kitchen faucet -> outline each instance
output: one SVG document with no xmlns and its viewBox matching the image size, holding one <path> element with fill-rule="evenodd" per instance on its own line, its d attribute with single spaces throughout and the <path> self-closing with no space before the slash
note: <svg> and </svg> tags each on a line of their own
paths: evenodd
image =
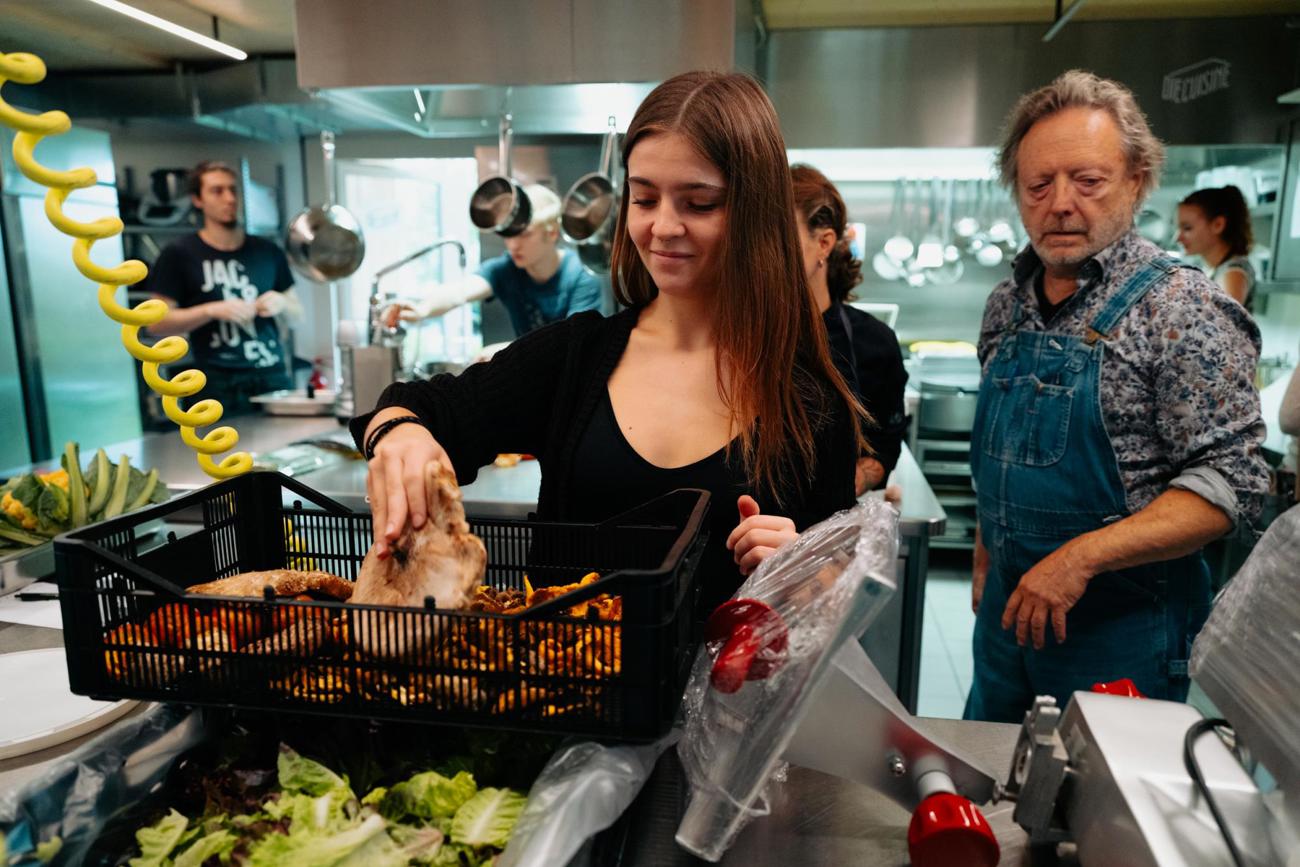
<svg viewBox="0 0 1300 867">
<path fill-rule="evenodd" d="M 378 270 L 372 278 L 369 299 L 369 341 L 371 345 L 377 345 L 382 337 L 397 338 L 400 342 L 400 336 L 404 333 L 400 326 L 389 329 L 382 328 L 380 320 L 380 302 L 379 289 L 380 281 L 386 276 L 406 265 L 442 247 L 450 245 L 455 246 L 459 252 L 458 263 L 462 273 L 466 267 L 466 251 L 464 245 L 456 239 L 447 238 L 439 240 L 408 255 L 401 259 Z"/>
</svg>

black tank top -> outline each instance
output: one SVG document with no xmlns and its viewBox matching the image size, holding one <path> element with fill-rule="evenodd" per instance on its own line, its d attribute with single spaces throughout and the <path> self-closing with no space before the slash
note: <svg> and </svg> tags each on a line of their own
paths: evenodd
<svg viewBox="0 0 1300 867">
<path fill-rule="evenodd" d="M 570 512 L 577 521 L 602 521 L 675 489 L 685 487 L 707 489 L 711 495 L 707 524 L 710 536 L 698 570 L 701 588 L 699 612 L 705 616 L 732 595 L 743 579 L 724 543 L 739 521 L 736 500 L 742 494 L 751 492 L 737 452 L 728 460 L 725 448 L 687 466 L 668 468 L 657 467 L 638 454 L 622 433 L 607 390 L 579 441 L 572 475 Z"/>
</svg>

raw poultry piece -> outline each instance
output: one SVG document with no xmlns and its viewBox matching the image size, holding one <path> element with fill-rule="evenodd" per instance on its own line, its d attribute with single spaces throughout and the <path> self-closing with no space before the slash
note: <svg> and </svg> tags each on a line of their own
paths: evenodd
<svg viewBox="0 0 1300 867">
<path fill-rule="evenodd" d="M 424 467 L 429 519 L 418 531 L 408 522 L 396 542 L 389 546 L 390 556 L 381 560 L 373 549 L 365 556 L 350 603 L 398 606 L 423 606 L 426 597 L 432 597 L 437 607 L 443 609 L 467 608 L 484 576 L 486 565 L 486 551 L 482 541 L 469 530 L 459 489 L 453 472 L 432 460 Z M 365 615 L 357 618 L 357 638 L 361 646 L 380 656 L 398 656 L 406 654 L 406 637 L 410 630 L 392 622 L 394 618 Z M 386 620 L 390 627 L 382 631 L 372 630 L 370 626 Z M 427 638 L 419 628 L 417 645 Z M 419 617 L 420 626 L 427 621 Z"/>
<path fill-rule="evenodd" d="M 307 594 L 346 601 L 353 593 L 354 587 L 351 582 L 327 572 L 286 569 L 277 569 L 242 573 L 222 579 L 189 587 L 187 592 L 204 595 L 262 598 L 264 587 L 270 587 L 276 596 L 296 597 L 302 594 Z"/>
</svg>

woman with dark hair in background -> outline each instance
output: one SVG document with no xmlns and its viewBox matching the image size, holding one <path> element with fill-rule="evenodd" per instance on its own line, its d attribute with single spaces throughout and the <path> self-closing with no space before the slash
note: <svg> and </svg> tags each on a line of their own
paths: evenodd
<svg viewBox="0 0 1300 867">
<path fill-rule="evenodd" d="M 1240 190 L 1234 186 L 1196 190 L 1178 205 L 1178 240 L 1189 254 L 1199 255 L 1211 269 L 1211 278 L 1250 312 L 1253 308 L 1253 291 L 1256 281 L 1253 268 L 1247 257 L 1253 245 L 1253 238 L 1249 208 Z"/>
<path fill-rule="evenodd" d="M 368 492 L 374 513 L 375 555 L 384 559 L 408 522 L 418 530 L 428 518 L 424 468 L 432 460 L 451 467 L 464 485 L 500 452 L 533 453 L 543 468 L 537 513 L 543 521 L 601 521 L 679 487 L 710 490 L 709 541 L 702 559 L 700 612 L 728 598 L 756 565 L 804 528 L 854 504 L 853 463 L 865 444 L 860 432 L 861 408 L 831 359 L 808 287 L 791 216 L 795 211 L 786 153 L 774 108 L 759 84 L 745 75 L 695 72 L 668 79 L 647 96 L 626 131 L 622 155 L 626 176 L 610 266 L 619 301 L 629 308 L 609 318 L 587 311 L 531 332 L 460 375 L 392 385 L 381 396 L 378 409 L 351 421 L 352 434 L 369 459 Z"/>
<path fill-rule="evenodd" d="M 871 451 L 859 457 L 854 478 L 857 494 L 882 486 L 898 461 L 907 425 L 903 391 L 908 378 L 894 331 L 868 313 L 847 304 L 851 289 L 861 281 L 861 261 L 852 256 L 846 236 L 848 211 L 836 187 L 818 170 L 808 165 L 796 165 L 791 168 L 797 221 L 805 272 L 817 309 L 821 311 L 835 364 L 871 417 L 865 432 Z"/>
</svg>

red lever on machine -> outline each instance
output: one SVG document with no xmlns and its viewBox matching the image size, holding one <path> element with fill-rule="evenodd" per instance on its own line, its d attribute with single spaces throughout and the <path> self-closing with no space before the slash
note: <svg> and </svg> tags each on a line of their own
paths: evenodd
<svg viewBox="0 0 1300 867">
<path fill-rule="evenodd" d="M 924 799 L 914 812 L 908 830 L 908 845 L 912 867 L 996 867 L 1000 858 L 1000 847 L 985 818 L 971 801 L 956 794 L 939 792 Z"/>
<path fill-rule="evenodd" d="M 781 616 L 766 603 L 752 599 L 734 599 L 718 607 L 705 623 L 705 642 L 725 642 L 711 670 L 711 684 L 718 692 L 733 693 L 739 690 L 745 681 L 767 678 L 784 663 L 788 640 L 788 630 Z"/>
<path fill-rule="evenodd" d="M 1117 680 L 1103 683 L 1099 682 L 1092 685 L 1091 692 L 1137 698 L 1145 698 L 1130 678 L 1122 678 Z"/>
</svg>

